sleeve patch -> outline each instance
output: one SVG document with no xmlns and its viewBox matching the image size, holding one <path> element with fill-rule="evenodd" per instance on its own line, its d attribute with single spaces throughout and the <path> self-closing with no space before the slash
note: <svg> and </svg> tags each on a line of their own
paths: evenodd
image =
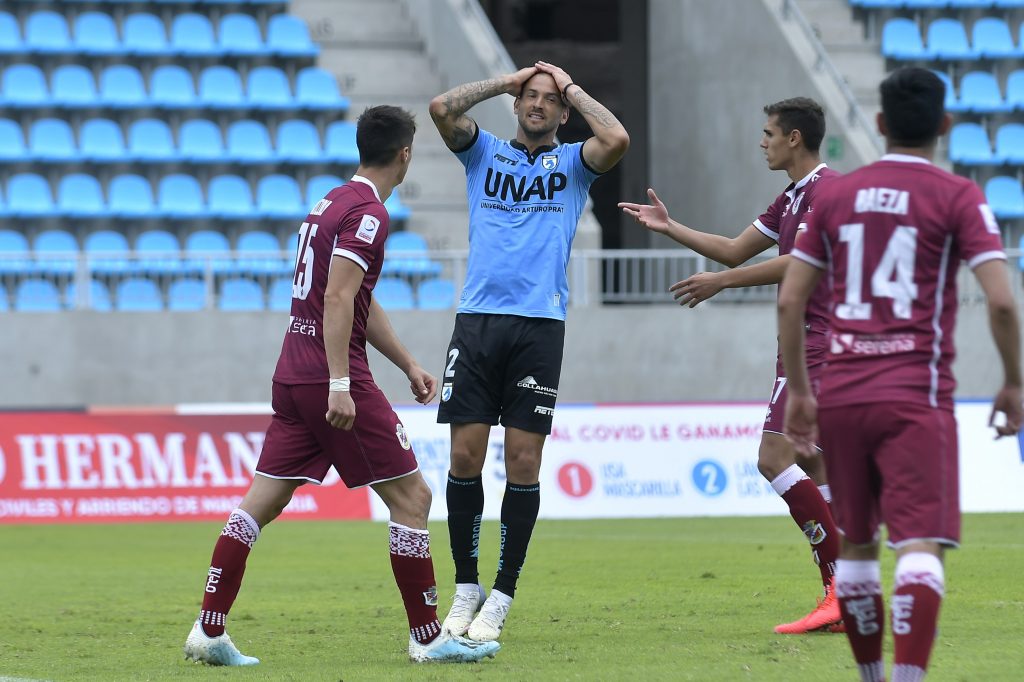
<svg viewBox="0 0 1024 682">
<path fill-rule="evenodd" d="M 999 235 L 1000 231 L 999 227 L 993 212 L 988 204 L 979 204 L 978 209 L 983 219 L 987 231 L 992 234 Z"/>
<path fill-rule="evenodd" d="M 368 214 L 363 216 L 355 237 L 360 240 L 368 244 L 373 244 L 377 234 L 380 223 L 379 219 Z"/>
</svg>

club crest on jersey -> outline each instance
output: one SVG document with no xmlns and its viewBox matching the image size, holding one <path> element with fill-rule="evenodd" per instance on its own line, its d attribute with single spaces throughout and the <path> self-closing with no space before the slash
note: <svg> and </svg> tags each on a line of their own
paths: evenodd
<svg viewBox="0 0 1024 682">
<path fill-rule="evenodd" d="M 403 449 L 408 450 L 411 448 L 411 445 L 406 432 L 404 428 L 403 424 L 399 423 L 396 426 L 396 436 L 399 442 Z"/>
<path fill-rule="evenodd" d="M 554 154 L 546 154 L 541 156 L 541 164 L 544 169 L 548 170 L 552 170 L 556 168 L 558 163 L 558 156 Z"/>
<path fill-rule="evenodd" d="M 380 222 L 376 217 L 369 215 L 364 215 L 355 236 L 358 239 L 368 244 L 372 244 L 377 234 Z"/>
<path fill-rule="evenodd" d="M 818 545 L 826 539 L 827 533 L 822 525 L 815 521 L 811 520 L 802 525 L 802 530 L 812 545 Z"/>
<path fill-rule="evenodd" d="M 449 383 L 445 383 L 442 387 L 441 394 L 441 398 L 442 402 L 447 402 L 451 398 L 453 390 L 453 384 Z"/>
</svg>

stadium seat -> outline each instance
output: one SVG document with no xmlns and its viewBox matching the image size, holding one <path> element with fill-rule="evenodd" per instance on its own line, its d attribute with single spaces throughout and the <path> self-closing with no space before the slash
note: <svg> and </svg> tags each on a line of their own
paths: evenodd
<svg viewBox="0 0 1024 682">
<path fill-rule="evenodd" d="M 1000 113 L 1012 111 L 1013 107 L 1005 102 L 1002 97 L 997 80 L 991 72 L 979 71 L 974 71 L 964 75 L 960 84 L 960 103 L 963 108 L 974 113 Z"/>
<path fill-rule="evenodd" d="M 276 277 L 271 283 L 268 294 L 268 308 L 273 311 L 289 311 L 291 307 L 292 297 L 292 283 L 293 277 Z"/>
<path fill-rule="evenodd" d="M 242 274 L 256 275 L 279 274 L 288 272 L 292 269 L 290 263 L 281 257 L 281 246 L 273 235 L 265 231 L 253 230 L 241 234 L 236 245 L 237 259 L 236 270 Z"/>
<path fill-rule="evenodd" d="M 300 119 L 291 119 L 283 122 L 277 126 L 276 153 L 279 160 L 295 163 L 315 162 L 323 159 L 323 152 L 318 131 L 311 122 Z"/>
<path fill-rule="evenodd" d="M 171 46 L 174 52 L 187 56 L 221 56 L 223 52 L 216 42 L 212 25 L 207 17 L 194 13 L 184 13 L 176 16 L 172 24 L 170 39 Z"/>
<path fill-rule="evenodd" d="M 949 60 L 964 60 L 975 59 L 980 56 L 978 51 L 969 45 L 966 30 L 963 23 L 957 19 L 941 18 L 935 20 L 929 25 L 927 33 L 927 52 L 934 58 Z"/>
<path fill-rule="evenodd" d="M 80 131 L 80 153 L 83 158 L 93 162 L 109 162 L 122 161 L 126 154 L 122 131 L 119 125 L 112 120 L 99 118 L 85 121 L 82 125 Z"/>
<path fill-rule="evenodd" d="M 408 310 L 415 308 L 415 302 L 411 285 L 407 282 L 401 279 L 390 277 L 381 277 L 377 282 L 371 296 L 386 310 Z"/>
<path fill-rule="evenodd" d="M 269 18 L 268 27 L 266 49 L 281 57 L 316 57 L 319 53 L 319 49 L 311 40 L 307 26 L 300 18 L 287 14 L 278 14 Z"/>
<path fill-rule="evenodd" d="M 256 201 L 256 211 L 265 218 L 278 219 L 299 219 L 306 215 L 307 211 L 297 182 L 289 176 L 278 174 L 273 174 L 261 178 L 257 184 Z"/>
<path fill-rule="evenodd" d="M 346 183 L 339 177 L 332 175 L 317 175 L 310 178 L 307 185 L 306 203 L 308 208 L 312 208 L 319 201 L 335 188 L 341 186 Z"/>
<path fill-rule="evenodd" d="M 29 147 L 31 155 L 36 159 L 43 161 L 56 162 L 70 161 L 78 157 L 70 125 L 62 119 L 42 118 L 35 121 L 29 129 Z"/>
<path fill-rule="evenodd" d="M 359 165 L 359 154 L 355 138 L 355 124 L 348 121 L 336 121 L 329 125 L 326 132 L 325 154 L 326 158 L 332 161 L 353 165 Z"/>
<path fill-rule="evenodd" d="M 64 230 L 56 229 L 52 229 L 43 231 L 36 235 L 32 246 L 36 264 L 36 271 L 48 274 L 61 275 L 73 274 L 78 269 L 78 262 L 77 258 L 79 251 L 78 243 L 70 233 Z"/>
<path fill-rule="evenodd" d="M 1009 27 L 1005 21 L 999 18 L 991 17 L 984 17 L 976 21 L 972 28 L 972 46 L 983 58 L 992 59 L 1013 58 L 1021 55 L 1021 51 L 1014 45 Z"/>
<path fill-rule="evenodd" d="M 170 174 L 163 177 L 159 182 L 157 194 L 157 213 L 170 218 L 179 219 L 197 218 L 206 215 L 201 186 L 196 178 L 189 175 L 179 174 Z"/>
<path fill-rule="evenodd" d="M 219 27 L 219 39 L 218 43 L 222 53 L 233 56 L 252 56 L 264 54 L 269 51 L 264 46 L 258 25 L 254 17 L 246 14 L 236 13 L 225 14 L 221 19 Z"/>
<path fill-rule="evenodd" d="M 244 108 L 247 104 L 244 96 L 242 82 L 238 72 L 226 66 L 213 66 L 206 69 L 200 74 L 199 83 L 199 101 L 205 107 L 220 109 L 229 109 Z"/>
<path fill-rule="evenodd" d="M 287 77 L 281 69 L 268 66 L 260 66 L 252 69 L 248 75 L 247 98 L 250 107 L 268 110 L 285 110 L 295 108 L 295 104 L 292 96 Z"/>
<path fill-rule="evenodd" d="M 219 127 L 211 121 L 200 119 L 193 119 L 183 123 L 180 128 L 179 154 L 181 158 L 192 163 L 220 163 L 224 161 L 225 155 L 224 144 Z"/>
<path fill-rule="evenodd" d="M 102 191 L 99 181 L 92 175 L 81 173 L 72 173 L 62 177 L 58 184 L 57 197 L 58 213 L 74 218 L 93 218 L 107 213 Z"/>
<path fill-rule="evenodd" d="M 168 291 L 168 311 L 194 311 L 206 309 L 208 296 L 206 284 L 201 280 L 193 278 L 181 278 L 173 281 L 170 285 Z"/>
<path fill-rule="evenodd" d="M 47 106 L 51 101 L 43 72 L 40 68 L 32 64 L 13 64 L 4 69 L 2 87 L 2 98 L 5 106 L 34 108 Z"/>
<path fill-rule="evenodd" d="M 985 185 L 985 194 L 990 207 L 997 217 L 1011 219 L 1024 217 L 1024 191 L 1022 191 L 1021 183 L 1017 178 L 1002 176 L 996 176 L 988 180 Z"/>
<path fill-rule="evenodd" d="M 942 71 L 935 70 L 931 71 L 942 80 L 946 87 L 944 105 L 947 112 L 954 113 L 968 110 L 960 101 L 957 97 L 955 89 L 952 80 L 949 75 Z"/>
<path fill-rule="evenodd" d="M 21 126 L 16 122 L 6 118 L 0 120 L 0 161 L 12 161 L 24 159 L 28 154 Z"/>
<path fill-rule="evenodd" d="M 49 183 L 42 176 L 32 173 L 18 173 L 13 175 L 8 179 L 6 192 L 8 213 L 19 216 L 43 216 L 54 213 L 54 203 Z"/>
<path fill-rule="evenodd" d="M 7 229 L 0 229 L 0 274 L 10 274 L 21 275 L 32 271 L 34 267 L 31 259 L 28 241 L 22 233 Z"/>
<path fill-rule="evenodd" d="M 198 230 L 188 235 L 185 242 L 185 250 L 186 256 L 185 267 L 192 272 L 220 274 L 233 272 L 235 267 L 230 255 L 231 247 L 226 237 L 223 233 L 211 230 Z"/>
<path fill-rule="evenodd" d="M 91 272 L 99 274 L 125 274 L 132 271 L 132 264 L 129 258 L 130 248 L 128 242 L 123 233 L 110 230 L 99 230 L 89 234 L 86 238 L 84 244 L 84 252 L 89 262 Z"/>
<path fill-rule="evenodd" d="M 1010 73 L 1007 78 L 1006 93 L 1006 104 L 1017 111 L 1024 110 L 1024 70 L 1018 70 Z"/>
<path fill-rule="evenodd" d="M 106 68 L 100 75 L 100 102 L 107 107 L 132 109 L 144 107 L 148 102 L 144 82 L 141 74 L 138 69 L 132 66 L 123 64 L 116 64 Z"/>
<path fill-rule="evenodd" d="M 121 218 L 135 218 L 147 216 L 155 212 L 152 188 L 148 180 L 141 176 L 133 174 L 116 175 L 111 181 L 109 188 L 109 208 L 111 213 Z"/>
<path fill-rule="evenodd" d="M 242 178 L 236 175 L 219 175 L 212 178 L 208 185 L 208 207 L 210 213 L 219 217 L 229 219 L 248 218 L 253 216 L 254 210 L 251 189 L 248 183 Z"/>
<path fill-rule="evenodd" d="M 142 118 L 132 123 L 128 132 L 128 155 L 138 161 L 149 162 L 167 162 L 177 159 L 177 154 L 170 129 L 164 121 L 152 118 Z"/>
<path fill-rule="evenodd" d="M 274 153 L 271 146 L 270 136 L 265 125 L 257 121 L 251 120 L 241 120 L 233 123 L 229 126 L 226 137 L 227 155 L 232 161 L 240 163 L 268 163 L 274 160 Z"/>
<path fill-rule="evenodd" d="M 1024 164 L 1024 125 L 1017 123 L 1009 123 L 1000 127 L 996 133 L 995 158 L 997 162 L 1018 165 Z"/>
<path fill-rule="evenodd" d="M 156 16 L 150 13 L 141 12 L 128 15 L 124 20 L 123 27 L 123 45 L 126 52 L 138 56 L 151 56 L 164 55 L 170 53 L 170 47 L 168 43 L 164 23 Z"/>
<path fill-rule="evenodd" d="M 59 106 L 74 108 L 91 107 L 95 106 L 98 96 L 95 80 L 91 71 L 84 66 L 72 64 L 58 66 L 51 74 L 51 89 L 53 102 Z"/>
<path fill-rule="evenodd" d="M 7 11 L 0 11 L 0 54 L 16 54 L 24 52 L 26 49 L 22 40 L 21 30 L 15 17 Z"/>
<path fill-rule="evenodd" d="M 174 235 L 164 230 L 147 230 L 140 233 L 135 244 L 135 250 L 138 256 L 138 263 L 141 270 L 152 274 L 161 275 L 178 273 L 182 269 L 180 256 L 181 248 L 180 244 Z"/>
<path fill-rule="evenodd" d="M 323 69 L 314 66 L 305 68 L 298 72 L 296 83 L 296 95 L 295 100 L 298 107 L 308 110 L 343 111 L 349 109 L 349 100 L 341 95 L 335 77 Z"/>
<path fill-rule="evenodd" d="M 61 295 L 55 284 L 48 280 L 36 278 L 26 278 L 19 283 L 15 292 L 14 309 L 20 312 L 57 312 L 62 310 Z"/>
<path fill-rule="evenodd" d="M 223 281 L 221 285 L 218 307 L 222 311 L 258 311 L 264 309 L 264 301 L 263 292 L 259 284 L 249 279 L 237 278 L 231 278 Z"/>
<path fill-rule="evenodd" d="M 393 191 L 384 204 L 387 211 L 392 222 L 397 222 L 407 220 L 411 213 L 410 209 L 402 203 L 397 192 Z"/>
<path fill-rule="evenodd" d="M 883 26 L 882 39 L 881 43 L 883 56 L 899 60 L 928 59 L 932 54 L 924 48 L 917 24 L 911 19 L 898 17 L 889 19 Z"/>
<path fill-rule="evenodd" d="M 93 11 L 80 13 L 75 20 L 74 40 L 73 47 L 76 52 L 92 55 L 104 54 L 105 55 L 120 54 L 124 51 L 117 34 L 117 30 L 113 18 L 109 14 Z"/>
<path fill-rule="evenodd" d="M 156 283 L 150 279 L 134 277 L 130 277 L 119 281 L 116 290 L 116 309 L 120 311 L 145 312 L 154 312 L 163 310 L 163 302 L 161 293 Z"/>
<path fill-rule="evenodd" d="M 987 165 L 995 162 L 988 137 L 983 127 L 976 123 L 968 123 L 955 124 L 950 134 L 949 151 L 950 160 L 956 163 L 967 165 Z"/>
<path fill-rule="evenodd" d="M 438 275 L 441 271 L 441 265 L 429 259 L 428 243 L 421 235 L 406 231 L 396 231 L 389 234 L 386 244 L 385 258 L 381 273 L 402 275 L 412 277 L 425 277 Z"/>
<path fill-rule="evenodd" d="M 992 7 L 995 0 L 947 0 L 947 6 L 953 9 L 987 9 Z"/>
<path fill-rule="evenodd" d="M 153 104 L 165 108 L 191 108 L 198 106 L 198 100 L 192 76 L 186 69 L 177 65 L 161 65 L 153 71 L 150 81 L 150 98 Z"/>
<path fill-rule="evenodd" d="M 80 292 L 75 279 L 68 284 L 65 293 L 65 308 L 70 309 L 89 309 L 104 312 L 109 312 L 113 309 L 109 289 L 105 283 L 96 279 L 90 279 L 88 287 L 80 293 L 84 294 L 83 300 L 79 300 Z"/>
<path fill-rule="evenodd" d="M 452 308 L 455 304 L 455 295 L 456 291 L 454 283 L 445 279 L 429 279 L 421 282 L 417 288 L 417 303 L 419 308 L 435 310 Z"/>
<path fill-rule="evenodd" d="M 48 10 L 35 12 L 27 17 L 25 24 L 25 45 L 28 50 L 33 52 L 51 54 L 73 52 L 67 23 L 61 14 Z"/>
</svg>

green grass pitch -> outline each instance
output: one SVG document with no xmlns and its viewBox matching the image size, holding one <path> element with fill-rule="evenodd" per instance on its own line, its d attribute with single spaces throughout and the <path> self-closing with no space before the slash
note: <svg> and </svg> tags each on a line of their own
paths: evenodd
<svg viewBox="0 0 1024 682">
<path fill-rule="evenodd" d="M 417 666 L 406 661 L 406 621 L 388 563 L 386 526 L 368 522 L 281 522 L 268 527 L 251 556 L 245 583 L 229 619 L 229 631 L 242 650 L 263 660 L 255 669 L 217 669 L 185 662 L 180 649 L 199 608 L 209 554 L 221 526 L 211 523 L 84 526 L 0 526 L 0 678 L 62 680 L 614 680 L 781 681 L 858 679 L 844 635 L 776 636 L 772 626 L 802 616 L 815 602 L 817 577 L 802 537 L 788 518 L 590 520 L 539 522 L 498 657 L 473 666 Z M 966 516 L 963 548 L 947 557 L 947 592 L 929 681 L 1024 680 L 1024 514 Z M 442 618 L 453 590 L 445 524 L 432 524 Z M 481 553 L 485 585 L 492 578 L 496 558 L 497 524 L 485 523 Z M 890 590 L 893 560 L 887 551 L 883 565 L 883 584 Z"/>
</svg>

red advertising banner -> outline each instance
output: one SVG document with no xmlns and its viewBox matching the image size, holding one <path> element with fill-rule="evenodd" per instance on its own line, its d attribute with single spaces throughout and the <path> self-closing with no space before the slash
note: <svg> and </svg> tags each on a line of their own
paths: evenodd
<svg viewBox="0 0 1024 682">
<path fill-rule="evenodd" d="M 235 508 L 249 487 L 270 418 L 269 414 L 185 415 L 169 412 L 0 412 L 0 523 L 76 523 L 146 521 L 222 520 Z M 368 489 L 348 490 L 332 470 L 324 485 L 302 485 L 280 518 L 370 519 Z"/>
</svg>

